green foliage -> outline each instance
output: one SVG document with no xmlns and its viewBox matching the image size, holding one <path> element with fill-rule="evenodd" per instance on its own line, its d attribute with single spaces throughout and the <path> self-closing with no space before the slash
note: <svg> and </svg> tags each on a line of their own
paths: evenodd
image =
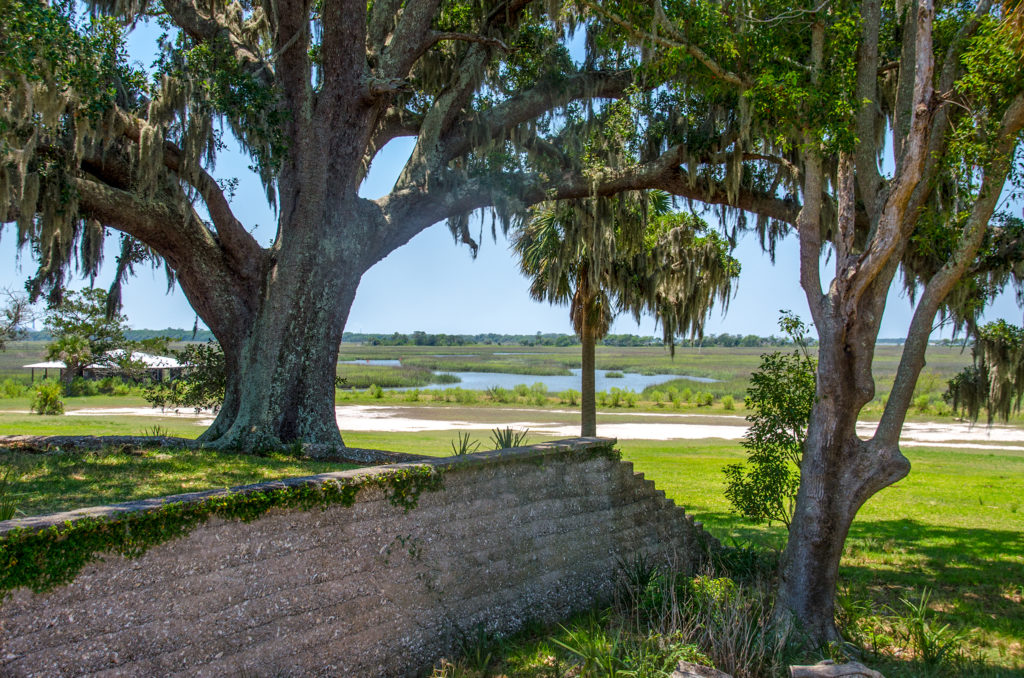
<svg viewBox="0 0 1024 678">
<path fill-rule="evenodd" d="M 194 408 L 197 412 L 206 409 L 216 410 L 224 400 L 226 386 L 226 368 L 224 355 L 218 343 L 210 341 L 204 344 L 190 344 L 180 351 L 174 352 L 176 358 L 181 365 L 185 366 L 181 376 L 171 380 L 152 384 L 143 393 L 144 399 L 154 407 L 181 407 Z"/>
<path fill-rule="evenodd" d="M 780 327 L 794 338 L 801 348 L 789 355 L 778 352 L 762 355 L 761 365 L 751 376 L 745 405 L 751 411 L 746 418 L 751 424 L 742 444 L 749 456 L 746 463 L 728 465 L 725 469 L 727 481 L 726 496 L 734 508 L 747 518 L 759 522 L 779 521 L 789 526 L 800 478 L 799 471 L 808 421 L 815 398 L 816 361 L 810 356 L 803 341 L 804 325 L 794 316 L 786 313 L 780 321 Z"/>
<path fill-rule="evenodd" d="M 64 390 L 60 383 L 54 382 L 40 382 L 35 391 L 31 404 L 31 411 L 41 415 L 60 415 L 64 413 L 63 392 Z"/>
<path fill-rule="evenodd" d="M 369 396 L 376 399 L 381 399 L 383 396 L 383 388 L 375 384 L 371 384 L 366 391 Z"/>
<path fill-rule="evenodd" d="M 488 398 L 495 402 L 502 403 L 511 403 L 514 397 L 514 392 L 499 386 L 492 386 L 485 391 Z"/>
<path fill-rule="evenodd" d="M 726 395 L 721 398 L 721 403 L 724 410 L 731 411 L 735 409 L 734 399 L 732 395 Z"/>
<path fill-rule="evenodd" d="M 127 317 L 118 313 L 108 317 L 108 296 L 106 291 L 96 288 L 89 288 L 75 292 L 70 292 L 57 304 L 51 306 L 44 320 L 44 325 L 58 343 L 65 338 L 86 344 L 91 358 L 98 359 L 115 350 L 125 348 L 128 343 L 124 335 Z M 57 355 L 51 349 L 51 356 Z"/>
<path fill-rule="evenodd" d="M 953 631 L 948 623 L 940 625 L 933 622 L 931 611 L 928 606 L 930 595 L 929 589 L 925 588 L 916 602 L 903 597 L 899 600 L 905 608 L 904 614 L 899 615 L 903 623 L 897 627 L 897 642 L 902 641 L 904 647 L 911 649 L 931 675 L 956 675 L 956 670 L 965 658 L 962 645 L 966 635 L 965 631 Z"/>
<path fill-rule="evenodd" d="M 470 441 L 470 432 L 458 432 L 455 440 L 451 441 L 452 456 L 462 456 L 476 452 L 480 445 L 479 441 Z"/>
<path fill-rule="evenodd" d="M 560 403 L 571 406 L 575 406 L 579 404 L 581 396 L 580 392 L 574 389 L 568 389 L 559 393 Z"/>
<path fill-rule="evenodd" d="M 324 509 L 335 504 L 351 507 L 362 488 L 378 487 L 384 490 L 390 503 L 407 511 L 415 508 L 422 492 L 443 490 L 443 478 L 434 468 L 420 466 L 392 472 L 385 472 L 351 482 L 308 483 L 284 488 L 232 493 L 212 497 L 196 502 L 166 504 L 153 510 L 124 513 L 105 518 L 86 518 L 39 530 L 18 527 L 0 537 L 0 594 L 24 587 L 40 593 L 72 581 L 85 565 L 98 559 L 105 553 L 114 553 L 130 558 L 140 557 L 153 546 L 184 536 L 211 517 L 248 522 L 258 519 L 271 509 Z"/>
<path fill-rule="evenodd" d="M 711 392 L 705 391 L 699 391 L 694 397 L 695 404 L 699 407 L 709 407 L 713 405 L 714 400 L 714 396 Z"/>
<path fill-rule="evenodd" d="M 619 371 L 607 371 L 604 376 L 607 378 L 624 378 L 624 374 Z"/>
<path fill-rule="evenodd" d="M 510 427 L 492 429 L 491 436 L 491 441 L 495 449 L 507 449 L 526 445 L 529 432 L 529 429 L 518 430 L 514 430 Z"/>
<path fill-rule="evenodd" d="M 8 378 L 0 382 L 0 398 L 16 398 L 25 395 L 30 389 L 27 383 Z"/>
<path fill-rule="evenodd" d="M 948 388 L 943 397 L 951 406 L 953 410 L 962 413 L 973 421 L 978 420 L 982 408 L 987 411 L 989 425 L 997 416 L 1005 422 L 1012 413 L 1019 412 L 1024 392 L 1024 330 L 1001 319 L 977 328 L 972 352 L 973 364 L 965 368 L 948 382 Z"/>
</svg>

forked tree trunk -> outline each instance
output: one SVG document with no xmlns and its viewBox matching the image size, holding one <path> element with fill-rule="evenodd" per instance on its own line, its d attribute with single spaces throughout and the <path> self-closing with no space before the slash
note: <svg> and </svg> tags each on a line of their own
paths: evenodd
<svg viewBox="0 0 1024 678">
<path fill-rule="evenodd" d="M 595 350 L 596 340 L 593 330 L 590 326 L 584 313 L 580 336 L 581 340 L 581 437 L 596 437 L 595 363 Z"/>
<path fill-rule="evenodd" d="M 856 431 L 857 414 L 875 395 L 870 369 L 878 323 L 863 322 L 859 325 L 826 322 L 819 329 L 820 346 L 817 379 L 817 399 L 811 413 L 801 466 L 801 480 L 788 540 L 780 566 L 779 594 L 776 603 L 776 614 L 796 626 L 796 632 L 816 646 L 841 639 L 835 625 L 834 599 L 840 562 L 849 529 L 860 507 L 874 494 L 902 478 L 909 472 L 909 463 L 895 445 L 883 447 L 859 438 Z M 874 309 L 880 317 L 881 304 Z"/>
</svg>

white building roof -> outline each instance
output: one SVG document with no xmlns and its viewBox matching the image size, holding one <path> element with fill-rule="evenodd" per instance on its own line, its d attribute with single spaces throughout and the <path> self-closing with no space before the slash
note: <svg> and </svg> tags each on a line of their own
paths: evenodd
<svg viewBox="0 0 1024 678">
<path fill-rule="evenodd" d="M 176 359 L 164 356 L 156 356 L 140 352 L 133 352 L 130 356 L 132 360 L 141 362 L 149 369 L 171 369 L 183 367 Z M 116 362 L 124 357 L 126 351 L 120 349 L 106 353 L 105 359 L 96 362 L 87 366 L 88 369 L 113 369 L 117 367 Z M 49 361 L 24 365 L 23 368 L 66 368 L 65 362 L 60 361 Z"/>
</svg>

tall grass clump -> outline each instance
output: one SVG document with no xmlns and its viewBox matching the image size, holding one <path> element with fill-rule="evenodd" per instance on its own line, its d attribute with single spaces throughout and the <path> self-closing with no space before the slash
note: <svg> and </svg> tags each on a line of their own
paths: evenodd
<svg viewBox="0 0 1024 678">
<path fill-rule="evenodd" d="M 0 476 L 0 521 L 12 519 L 18 512 L 14 497 L 13 486 L 11 479 L 12 469 L 6 468 Z"/>
<path fill-rule="evenodd" d="M 737 678 L 769 678 L 787 673 L 787 666 L 798 658 L 800 649 L 788 629 L 774 621 L 772 613 L 774 588 L 769 568 L 749 568 L 737 575 L 721 571 L 721 563 L 696 576 L 688 575 L 643 558 L 621 564 L 613 608 L 621 626 L 635 635 L 674 639 L 677 643 L 693 645 L 709 660 L 708 664 Z"/>
</svg>

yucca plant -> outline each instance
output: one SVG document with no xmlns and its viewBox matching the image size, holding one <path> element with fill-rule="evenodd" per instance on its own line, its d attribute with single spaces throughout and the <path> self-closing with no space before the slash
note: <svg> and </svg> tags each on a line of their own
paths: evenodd
<svg viewBox="0 0 1024 678">
<path fill-rule="evenodd" d="M 510 426 L 503 429 L 497 428 L 492 430 L 491 435 L 491 440 L 495 449 L 505 449 L 522 446 L 526 444 L 528 434 L 530 430 L 526 429 L 515 431 Z"/>
<path fill-rule="evenodd" d="M 477 441 L 471 441 L 469 432 L 459 432 L 455 440 L 451 441 L 452 452 L 452 456 L 461 456 L 475 452 L 479 449 L 480 443 Z"/>
</svg>

